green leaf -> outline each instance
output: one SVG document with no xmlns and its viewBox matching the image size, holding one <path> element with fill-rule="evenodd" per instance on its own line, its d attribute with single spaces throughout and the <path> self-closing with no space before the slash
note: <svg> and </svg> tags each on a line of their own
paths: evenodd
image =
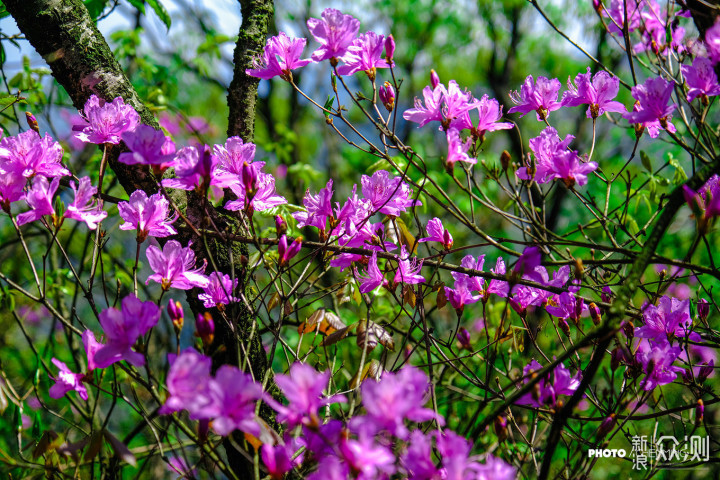
<svg viewBox="0 0 720 480">
<path fill-rule="evenodd" d="M 129 3 L 136 8 L 143 14 L 145 14 L 145 1 L 143 0 L 128 0 L 128 4 Z"/>
<path fill-rule="evenodd" d="M 0 19 L 7 17 L 10 15 L 9 12 L 7 12 L 6 8 L 2 2 L 0 2 Z"/>
<path fill-rule="evenodd" d="M 640 151 L 641 162 L 643 166 L 648 172 L 652 173 L 652 165 L 651 161 L 649 157 L 645 151 Z"/>
<path fill-rule="evenodd" d="M 147 2 L 166 26 L 169 31 L 171 24 L 171 18 L 169 14 L 165 8 L 159 0 L 147 0 Z"/>
<path fill-rule="evenodd" d="M 107 3 L 107 0 L 85 0 L 84 3 L 90 14 L 95 21 L 103 12 Z"/>
<path fill-rule="evenodd" d="M 10 105 L 16 101 L 17 101 L 17 97 L 15 95 L 9 94 L 0 94 L 0 106 L 5 106 Z"/>
</svg>

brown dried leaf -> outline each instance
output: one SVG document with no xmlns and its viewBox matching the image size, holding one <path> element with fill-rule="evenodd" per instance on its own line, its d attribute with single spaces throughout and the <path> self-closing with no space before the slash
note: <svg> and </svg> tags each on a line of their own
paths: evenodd
<svg viewBox="0 0 720 480">
<path fill-rule="evenodd" d="M 278 292 L 275 292 L 272 296 L 267 306 L 267 310 L 270 311 L 274 308 L 280 304 L 280 296 Z"/>
<path fill-rule="evenodd" d="M 391 335 L 381 326 L 371 321 L 363 320 L 358 324 L 357 335 L 357 345 L 361 348 L 365 348 L 372 351 L 377 345 L 379 343 L 394 352 L 394 342 Z"/>
<path fill-rule="evenodd" d="M 353 389 L 357 388 L 365 379 L 370 378 L 379 379 L 381 369 L 381 365 L 376 359 L 372 359 L 369 363 L 366 364 L 362 371 L 355 375 L 352 379 L 350 383 L 350 388 Z"/>
<path fill-rule="evenodd" d="M 119 458 L 132 466 L 136 466 L 137 462 L 135 457 L 126 445 L 124 444 L 108 431 L 104 429 L 104 434 L 105 438 L 110 444 L 114 452 Z"/>
<path fill-rule="evenodd" d="M 413 289 L 411 285 L 403 285 L 403 303 L 410 305 L 414 309 L 416 305 L 416 296 Z"/>
<path fill-rule="evenodd" d="M 321 346 L 328 346 L 338 342 L 348 336 L 348 335 L 358 324 L 352 324 L 352 325 L 342 328 L 333 333 L 329 335 L 321 342 Z"/>
<path fill-rule="evenodd" d="M 294 310 L 292 304 L 289 300 L 286 300 L 283 310 L 283 315 L 286 316 L 290 315 L 293 311 Z"/>
<path fill-rule="evenodd" d="M 441 285 L 438 290 L 436 301 L 437 308 L 440 309 L 444 308 L 447 305 L 448 301 L 446 295 L 444 286 Z"/>
<path fill-rule="evenodd" d="M 59 437 L 57 433 L 51 430 L 47 430 L 49 431 L 45 431 L 36 445 L 32 452 L 32 458 L 36 459 L 45 454 L 57 448 L 60 446 L 56 444 Z"/>
<path fill-rule="evenodd" d="M 409 230 L 407 226 L 403 220 L 397 217 L 394 221 L 399 231 L 399 240 L 401 244 L 407 247 L 409 253 L 413 254 L 417 254 L 417 243 L 415 238 Z"/>
</svg>

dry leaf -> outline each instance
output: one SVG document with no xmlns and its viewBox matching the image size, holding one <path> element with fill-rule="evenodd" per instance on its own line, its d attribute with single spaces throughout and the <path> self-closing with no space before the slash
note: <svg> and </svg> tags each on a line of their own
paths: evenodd
<svg viewBox="0 0 720 480">
<path fill-rule="evenodd" d="M 376 359 L 372 359 L 369 363 L 367 363 L 360 374 L 356 374 L 352 379 L 350 383 L 350 388 L 353 389 L 357 388 L 365 379 L 369 378 L 373 378 L 379 380 L 381 369 L 381 365 Z"/>
<path fill-rule="evenodd" d="M 363 320 L 358 323 L 357 334 L 357 345 L 361 348 L 365 348 L 372 351 L 377 345 L 379 343 L 394 352 L 394 342 L 391 335 L 382 327 L 371 321 Z"/>
<path fill-rule="evenodd" d="M 279 293 L 275 292 L 272 296 L 271 299 L 268 304 L 267 309 L 269 311 L 270 311 L 274 308 L 279 305 L 280 301 L 280 297 Z"/>
</svg>

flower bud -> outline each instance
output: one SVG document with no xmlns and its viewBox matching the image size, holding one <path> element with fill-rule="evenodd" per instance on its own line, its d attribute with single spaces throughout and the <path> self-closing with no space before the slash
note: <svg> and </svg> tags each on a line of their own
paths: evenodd
<svg viewBox="0 0 720 480">
<path fill-rule="evenodd" d="M 494 419 L 493 426 L 495 432 L 497 436 L 499 441 L 503 441 L 507 438 L 508 434 L 507 423 L 507 417 L 500 415 Z"/>
<path fill-rule="evenodd" d="M 184 323 L 183 312 L 182 306 L 179 301 L 170 300 L 168 304 L 168 313 L 176 332 L 181 332 Z"/>
<path fill-rule="evenodd" d="M 699 371 L 698 376 L 698 382 L 701 383 L 705 381 L 710 375 L 714 370 L 714 360 L 711 359 L 707 364 L 702 366 Z"/>
<path fill-rule="evenodd" d="M 302 244 L 302 237 L 297 237 L 288 247 L 287 242 L 287 236 L 283 235 L 280 239 L 278 246 L 279 262 L 280 266 L 284 266 L 288 264 L 290 260 L 296 256 L 299 252 L 301 248 Z"/>
<path fill-rule="evenodd" d="M 443 233 L 443 245 L 446 250 L 450 250 L 452 248 L 453 244 L 453 239 L 450 233 L 446 228 Z"/>
<path fill-rule="evenodd" d="M 394 109 L 395 97 L 395 90 L 389 82 L 385 82 L 383 86 L 380 87 L 379 92 L 379 97 L 386 109 L 390 112 Z"/>
<path fill-rule="evenodd" d="M 695 423 L 696 421 L 696 425 L 698 425 L 703 421 L 704 413 L 704 403 L 702 399 L 698 399 L 697 404 L 695 410 L 696 418 Z"/>
<path fill-rule="evenodd" d="M 246 192 L 246 199 L 251 200 L 254 196 L 256 192 L 257 178 L 257 173 L 256 169 L 246 162 L 244 162 L 241 171 L 241 178 L 242 184 Z"/>
<path fill-rule="evenodd" d="M 438 75 L 434 69 L 432 69 L 430 73 L 431 86 L 433 90 L 434 89 L 440 84 L 440 80 Z"/>
<path fill-rule="evenodd" d="M 39 126 L 37 120 L 34 115 L 30 112 L 25 112 L 26 114 L 26 119 L 29 127 L 34 131 L 39 134 Z"/>
<path fill-rule="evenodd" d="M 214 339 L 214 321 L 211 314 L 208 311 L 203 314 L 198 314 L 196 322 L 196 333 L 195 335 L 201 339 L 205 347 L 211 345 Z"/>
<path fill-rule="evenodd" d="M 276 215 L 275 218 L 276 233 L 278 237 L 278 238 L 285 234 L 287 231 L 287 224 L 283 217 L 280 215 Z"/>
<path fill-rule="evenodd" d="M 632 340 L 634 337 L 634 325 L 631 320 L 626 320 L 628 321 L 623 322 L 622 327 L 624 333 L 629 340 Z"/>
<path fill-rule="evenodd" d="M 599 309 L 594 302 L 591 302 L 588 307 L 590 312 L 591 318 L 593 322 L 596 326 L 601 324 L 602 320 L 600 311 Z"/>
<path fill-rule="evenodd" d="M 604 286 L 602 290 L 601 296 L 601 300 L 606 303 L 610 303 L 612 299 L 612 293 L 611 289 L 607 286 Z"/>
<path fill-rule="evenodd" d="M 472 350 L 472 347 L 470 343 L 470 335 L 466 328 L 462 327 L 457 331 L 457 339 L 460 345 L 461 349 Z"/>
<path fill-rule="evenodd" d="M 616 414 L 612 413 L 607 417 L 603 420 L 598 430 L 598 439 L 602 439 L 615 427 L 616 423 Z"/>
<path fill-rule="evenodd" d="M 570 327 L 566 320 L 563 318 L 558 318 L 558 326 L 561 330 L 566 336 L 570 337 Z"/>
<path fill-rule="evenodd" d="M 601 0 L 592 0 L 594 10 L 598 13 L 601 13 L 603 9 L 604 8 Z"/>
<path fill-rule="evenodd" d="M 700 299 L 697 303 L 697 310 L 698 316 L 702 321 L 706 320 L 709 314 L 709 303 L 704 299 Z"/>
<path fill-rule="evenodd" d="M 394 38 L 392 34 L 391 34 L 386 37 L 385 42 L 385 60 L 389 63 L 391 63 L 393 58 L 396 46 Z"/>
<path fill-rule="evenodd" d="M 503 171 L 507 171 L 508 168 L 512 159 L 511 155 L 507 150 L 503 150 L 500 157 L 500 163 Z"/>
<path fill-rule="evenodd" d="M 611 368 L 613 371 L 617 370 L 622 362 L 626 359 L 624 351 L 621 347 L 617 347 L 612 350 L 611 355 Z"/>
</svg>

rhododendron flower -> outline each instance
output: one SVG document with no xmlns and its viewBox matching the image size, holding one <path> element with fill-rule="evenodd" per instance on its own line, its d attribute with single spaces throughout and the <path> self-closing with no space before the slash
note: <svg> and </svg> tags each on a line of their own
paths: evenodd
<svg viewBox="0 0 720 480">
<path fill-rule="evenodd" d="M 157 165 L 163 167 L 170 167 L 175 155 L 165 153 L 164 148 L 168 139 L 162 131 L 147 125 L 138 125 L 134 130 L 123 132 L 121 136 L 123 141 L 131 151 L 121 153 L 118 159 L 121 163 L 130 164 Z"/>
<path fill-rule="evenodd" d="M 454 288 L 444 287 L 446 296 L 452 307 L 460 314 L 463 310 L 465 305 L 475 303 L 483 297 L 472 295 L 471 284 L 468 276 L 455 278 Z"/>
<path fill-rule="evenodd" d="M 686 185 L 683 185 L 683 194 L 686 201 L 689 206 L 698 217 L 699 220 L 706 221 L 713 217 L 720 216 L 720 177 L 714 175 L 696 192 Z"/>
<path fill-rule="evenodd" d="M 317 195 L 312 195 L 308 189 L 303 199 L 303 204 L 306 208 L 306 212 L 295 212 L 291 214 L 298 222 L 297 226 L 300 228 L 307 226 L 313 226 L 321 230 L 325 230 L 328 218 L 333 216 L 332 202 L 333 188 L 333 181 L 331 178 L 327 183 L 326 187 L 320 190 Z"/>
<path fill-rule="evenodd" d="M 457 128 L 464 129 L 470 129 L 476 137 L 483 138 L 486 132 L 513 128 L 513 124 L 509 122 L 502 122 L 498 121 L 503 117 L 502 108 L 496 99 L 490 99 L 488 95 L 483 95 L 476 106 L 472 109 L 466 112 L 463 116 L 462 124 Z M 474 125 L 469 114 L 475 110 L 478 112 L 478 121 L 477 126 Z"/>
<path fill-rule="evenodd" d="M 126 105 L 123 99 L 119 97 L 108 103 L 93 94 L 86 102 L 84 108 L 84 117 L 88 124 L 84 126 L 74 126 L 73 130 L 80 130 L 74 135 L 85 143 L 104 144 L 120 144 L 122 133 L 135 129 L 140 120 L 139 115 L 130 105 Z"/>
<path fill-rule="evenodd" d="M 242 169 L 245 164 L 249 164 L 255 169 L 256 173 L 260 173 L 266 162 L 254 161 L 256 146 L 254 143 L 250 142 L 245 143 L 240 137 L 234 136 L 227 139 L 224 145 L 214 145 L 213 152 L 215 168 L 214 175 L 217 180 L 215 184 L 221 187 L 229 187 L 232 183 L 237 182 L 242 175 Z"/>
<path fill-rule="evenodd" d="M 687 100 L 690 102 L 699 97 L 703 98 L 703 103 L 707 103 L 707 97 L 720 95 L 720 87 L 717 76 L 714 70 L 713 65 L 707 58 L 701 57 L 696 57 L 693 61 L 692 66 L 685 65 L 681 65 L 681 71 L 688 87 Z"/>
<path fill-rule="evenodd" d="M 23 225 L 27 223 L 35 221 L 41 218 L 45 215 L 54 215 L 53 201 L 53 197 L 59 185 L 59 178 L 54 178 L 50 183 L 44 176 L 38 176 L 33 179 L 32 187 L 25 195 L 25 199 L 31 210 L 27 212 L 19 214 L 17 220 L 18 225 Z"/>
<path fill-rule="evenodd" d="M 492 279 L 489 283 L 486 292 L 489 294 L 494 294 L 505 299 L 508 295 L 509 291 L 509 284 L 507 281 Z M 491 269 L 491 273 L 498 275 L 506 275 L 506 266 L 504 261 L 501 257 L 497 257 L 496 264 L 495 268 Z"/>
<path fill-rule="evenodd" d="M 177 240 L 169 240 L 162 249 L 151 245 L 145 251 L 150 265 L 155 273 L 148 277 L 146 285 L 152 280 L 161 284 L 164 291 L 172 287 L 185 290 L 195 287 L 206 288 L 209 283 L 209 278 L 202 274 L 205 267 L 195 268 L 195 255 L 190 246 L 183 248 Z"/>
<path fill-rule="evenodd" d="M 0 168 L 0 208 L 7 212 L 10 212 L 10 204 L 23 198 L 23 189 L 27 180 L 21 175 L 10 172 L 3 172 Z"/>
<path fill-rule="evenodd" d="M 282 235 L 278 243 L 278 249 L 279 265 L 284 266 L 288 265 L 289 261 L 296 256 L 299 252 L 302 246 L 302 237 L 295 238 L 292 243 L 288 245 L 286 235 Z"/>
<path fill-rule="evenodd" d="M 339 448 L 342 458 L 348 466 L 351 472 L 357 472 L 357 480 L 372 480 L 380 478 L 388 478 L 394 471 L 395 456 L 390 449 L 376 442 L 373 436 L 361 433 L 357 439 L 350 439 L 346 437 L 341 437 Z"/>
<path fill-rule="evenodd" d="M 666 343 L 674 338 L 684 338 L 686 337 L 695 342 L 701 341 L 700 335 L 695 332 L 691 332 L 692 320 L 689 310 L 689 300 L 679 300 L 665 295 L 659 301 L 657 306 L 653 305 L 648 305 L 643 312 L 643 317 L 644 325 L 636 328 L 634 333 L 636 337 L 649 339 L 651 345 Z"/>
<path fill-rule="evenodd" d="M 516 403 L 523 405 L 529 405 L 534 407 L 555 406 L 556 404 L 558 395 L 565 395 L 570 396 L 576 391 L 580 384 L 581 373 L 580 371 L 573 377 L 569 371 L 563 364 L 559 364 L 548 376 L 538 382 L 535 390 L 525 394 Z M 523 382 L 527 383 L 534 372 L 540 371 L 542 367 L 535 359 L 523 368 Z"/>
<path fill-rule="evenodd" d="M 564 183 L 569 189 L 575 185 L 582 186 L 587 184 L 587 175 L 598 168 L 597 162 L 582 162 L 576 151 L 563 151 L 556 154 L 553 159 L 547 178 L 553 179 L 554 178 L 563 180 Z"/>
<path fill-rule="evenodd" d="M 328 59 L 335 62 L 345 54 L 357 36 L 359 30 L 360 22 L 350 15 L 345 15 L 336 9 L 326 8 L 321 15 L 322 19 L 310 18 L 307 22 L 308 29 L 317 42 L 322 45 L 312 54 L 312 61 L 319 62 Z"/>
<path fill-rule="evenodd" d="M 59 368 L 58 376 L 52 379 L 56 382 L 49 390 L 50 397 L 56 399 L 64 397 L 66 393 L 73 390 L 77 392 L 81 399 L 87 401 L 88 399 L 88 395 L 86 387 L 82 384 L 83 374 L 72 372 L 65 363 L 60 361 L 55 358 L 50 359 L 54 365 Z"/>
<path fill-rule="evenodd" d="M 95 357 L 97 353 L 103 346 L 103 344 L 97 341 L 92 331 L 90 330 L 85 330 L 82 335 L 82 340 L 86 353 L 87 360 L 88 364 L 88 371 L 92 371 L 98 367 L 95 361 Z"/>
<path fill-rule="evenodd" d="M 393 281 L 396 283 L 403 283 L 409 285 L 422 283 L 427 280 L 419 273 L 421 271 L 423 260 L 418 261 L 417 257 L 411 260 L 404 244 L 401 248 L 401 254 L 397 257 L 398 263 L 398 268 Z"/>
<path fill-rule="evenodd" d="M 522 85 L 520 93 L 513 91 L 510 94 L 510 98 L 516 105 L 508 110 L 508 113 L 521 112 L 521 117 L 533 111 L 537 112 L 536 113 L 538 121 L 544 121 L 548 116 L 550 112 L 557 110 L 563 106 L 557 100 L 561 84 L 558 79 L 551 79 L 541 76 L 535 82 L 530 74 Z"/>
<path fill-rule="evenodd" d="M 539 183 L 544 183 L 550 180 L 553 176 L 553 165 L 556 157 L 561 154 L 567 151 L 569 145 L 575 137 L 572 135 L 567 135 L 563 141 L 553 127 L 546 127 L 539 136 L 529 140 L 530 149 L 533 153 L 535 161 L 533 166 L 534 168 L 534 175 L 530 165 L 524 166 L 517 170 L 517 177 L 523 180 L 534 180 Z"/>
<path fill-rule="evenodd" d="M 14 136 L 7 137 L 0 139 L 0 173 L 4 172 L 27 178 L 37 175 L 48 177 L 67 176 L 71 173 L 61 165 L 63 151 L 60 144 L 47 135 L 42 137 L 32 129 Z"/>
<path fill-rule="evenodd" d="M 230 185 L 231 190 L 237 195 L 238 200 L 233 200 L 226 203 L 225 208 L 234 211 L 247 209 L 248 204 L 252 206 L 254 211 L 263 211 L 288 202 L 285 198 L 277 194 L 275 187 L 275 180 L 272 175 L 260 172 L 257 176 L 257 180 L 255 185 L 256 193 L 250 198 L 246 198 L 246 190 L 241 181 L 236 184 Z"/>
<path fill-rule="evenodd" d="M 341 59 L 345 64 L 337 68 L 338 75 L 350 75 L 360 71 L 366 72 L 371 79 L 375 79 L 375 71 L 379 68 L 388 68 L 391 66 L 382 56 L 385 45 L 385 37 L 372 32 L 367 32 L 356 38 Z"/>
<path fill-rule="evenodd" d="M 290 79 L 291 71 L 311 63 L 311 59 L 301 59 L 307 40 L 303 38 L 297 39 L 288 37 L 283 31 L 279 35 L 269 38 L 264 49 L 262 63 L 256 63 L 253 69 L 246 69 L 245 73 L 250 76 L 265 79 L 269 79 L 278 76 L 286 80 Z"/>
<path fill-rule="evenodd" d="M 632 124 L 645 124 L 645 126 L 656 124 L 664 128 L 670 132 L 674 132 L 675 128 L 670 121 L 672 117 L 671 114 L 677 108 L 675 104 L 669 103 L 673 92 L 673 83 L 668 81 L 661 77 L 649 78 L 642 84 L 636 86 L 631 89 L 631 94 L 637 101 L 638 110 L 634 110 L 625 114 L 624 117 Z"/>
<path fill-rule="evenodd" d="M 448 154 L 445 160 L 446 165 L 452 166 L 458 161 L 470 164 L 476 164 L 477 160 L 469 156 L 468 152 L 473 142 L 471 137 L 467 138 L 465 142 L 461 141 L 459 131 L 453 128 L 448 130 L 446 136 L 448 144 Z"/>
<path fill-rule="evenodd" d="M 348 401 L 344 395 L 336 395 L 324 398 L 323 391 L 327 388 L 330 377 L 330 371 L 318 372 L 312 366 L 301 363 L 294 363 L 290 368 L 289 375 L 275 374 L 275 382 L 288 400 L 289 406 L 280 405 L 275 402 L 270 403 L 278 413 L 278 422 L 287 423 L 290 428 L 302 424 L 315 427 L 319 426 L 321 423 L 318 417 L 318 409 L 329 404 Z"/>
<path fill-rule="evenodd" d="M 180 475 L 177 480 L 197 478 L 197 470 L 190 468 L 185 459 L 181 457 L 169 457 L 167 467 L 170 472 Z"/>
<path fill-rule="evenodd" d="M 124 360 L 138 368 L 146 363 L 143 355 L 132 350 L 137 340 L 157 324 L 161 314 L 159 307 L 151 301 L 140 301 L 135 295 L 131 294 L 122 299 L 122 310 L 111 307 L 102 311 L 99 316 L 99 322 L 105 334 L 107 342 L 97 350 L 94 356 L 94 362 L 97 368 L 105 368 L 114 363 Z"/>
<path fill-rule="evenodd" d="M 97 194 L 97 187 L 93 186 L 89 177 L 84 177 L 79 180 L 77 187 L 74 181 L 69 182 L 71 187 L 75 195 L 73 202 L 67 205 L 64 215 L 65 217 L 86 223 L 89 229 L 94 230 L 101 221 L 107 217 L 107 212 L 102 210 L 101 205 L 92 198 Z"/>
<path fill-rule="evenodd" d="M 212 362 L 210 358 L 199 353 L 194 348 L 187 348 L 179 355 L 169 354 L 170 367 L 166 380 L 167 388 L 169 395 L 158 413 L 162 415 L 182 410 L 187 410 L 192 418 L 198 418 L 196 412 L 204 411 L 213 403 L 208 391 L 211 378 L 211 370 Z"/>
<path fill-rule="evenodd" d="M 436 217 L 428 221 L 426 229 L 430 237 L 420 238 L 417 242 L 423 242 L 432 241 L 441 243 L 446 250 L 452 249 L 453 241 L 452 236 L 447 229 L 445 229 L 440 218 Z"/>
<path fill-rule="evenodd" d="M 490 454 L 486 456 L 484 464 L 478 462 L 480 457 L 470 455 L 472 444 L 466 439 L 451 431 L 447 430 L 441 434 L 436 434 L 436 441 L 438 450 L 442 456 L 442 478 L 450 480 L 514 480 L 516 476 L 516 469 Z"/>
<path fill-rule="evenodd" d="M 414 108 L 406 110 L 403 114 L 403 118 L 408 121 L 418 123 L 418 128 L 423 126 L 432 121 L 438 121 L 442 122 L 443 118 L 442 109 L 444 95 L 446 91 L 444 85 L 438 85 L 434 87 L 426 86 L 423 90 L 424 104 L 416 97 L 414 101 Z"/>
<path fill-rule="evenodd" d="M 412 194 L 412 189 L 398 177 L 390 177 L 390 174 L 384 170 L 379 170 L 370 177 L 363 175 L 361 179 L 362 191 L 363 196 L 372 203 L 372 207 L 376 212 L 397 217 L 409 208 L 420 203 L 410 198 Z"/>
<path fill-rule="evenodd" d="M 385 82 L 378 90 L 378 95 L 381 102 L 389 112 L 392 112 L 395 106 L 395 99 L 396 95 L 395 90 L 389 82 Z"/>
<path fill-rule="evenodd" d="M 209 147 L 206 145 L 185 147 L 179 150 L 176 155 L 174 161 L 176 178 L 170 178 L 162 180 L 161 184 L 165 187 L 187 190 L 192 190 L 206 188 L 214 184 L 213 179 L 214 160 Z"/>
<path fill-rule="evenodd" d="M 682 347 L 671 347 L 668 342 L 662 342 L 651 346 L 641 343 L 635 358 L 642 368 L 646 376 L 641 383 L 643 390 L 648 391 L 660 386 L 671 383 L 676 379 L 678 373 L 683 373 L 683 368 L 671 365 L 682 352 Z"/>
<path fill-rule="evenodd" d="M 213 399 L 212 406 L 206 409 L 200 409 L 196 414 L 198 418 L 213 417 L 212 426 L 216 433 L 222 436 L 230 435 L 236 429 L 259 437 L 261 431 L 255 415 L 255 402 L 263 397 L 263 391 L 261 385 L 252 380 L 251 376 L 230 365 L 223 365 L 218 370 L 215 376 L 209 383 L 209 392 Z"/>
<path fill-rule="evenodd" d="M 401 469 L 408 478 L 423 480 L 429 480 L 441 478 L 439 470 L 433 462 L 433 457 L 432 440 L 433 434 L 426 434 L 419 430 L 415 430 L 410 433 L 406 448 L 400 458 Z"/>
<path fill-rule="evenodd" d="M 369 379 L 363 382 L 361 386 L 362 399 L 367 413 L 365 417 L 357 417 L 351 420 L 350 426 L 372 435 L 381 431 L 386 431 L 400 438 L 405 439 L 409 433 L 403 421 L 422 422 L 434 419 L 440 424 L 444 424 L 444 420 L 431 409 L 424 407 L 429 397 L 427 393 L 430 387 L 427 375 L 419 369 L 412 367 L 405 367 L 394 373 L 385 372 L 379 381 Z"/>
<path fill-rule="evenodd" d="M 720 62 L 720 21 L 716 20 L 715 24 L 705 32 L 704 41 L 708 55 L 713 64 Z"/>
<path fill-rule="evenodd" d="M 216 272 L 212 272 L 209 276 L 209 284 L 204 287 L 204 292 L 197 297 L 203 301 L 204 308 L 211 308 L 220 305 L 226 305 L 232 302 L 239 302 L 239 298 L 232 296 L 232 292 L 237 288 L 238 279 L 231 280 L 229 275 Z"/>
<path fill-rule="evenodd" d="M 442 117 L 442 128 L 446 130 L 453 128 L 461 129 L 466 128 L 466 120 L 467 112 L 480 106 L 481 102 L 473 98 L 472 94 L 468 91 L 463 91 L 455 81 L 451 80 L 448 84 L 443 96 Z"/>
<path fill-rule="evenodd" d="M 576 322 L 579 320 L 582 314 L 588 311 L 588 306 L 586 305 L 581 297 L 576 297 L 572 292 L 564 292 L 553 297 L 553 303 L 548 303 L 545 308 L 549 314 L 562 319 L 570 319 Z"/>
<path fill-rule="evenodd" d="M 148 236 L 159 237 L 166 237 L 178 233 L 171 225 L 177 218 L 177 213 L 174 217 L 169 217 L 169 201 L 160 193 L 156 193 L 147 198 L 147 194 L 141 190 L 136 190 L 131 194 L 128 202 L 123 201 L 118 203 L 118 207 L 119 213 L 124 222 L 119 228 L 123 230 L 130 230 L 137 229 L 137 242 L 143 242 Z"/>
<path fill-rule="evenodd" d="M 295 449 L 290 441 L 286 443 L 274 445 L 264 443 L 261 448 L 261 458 L 272 480 L 282 480 L 284 474 L 292 470 L 293 466 L 302 462 L 302 455 L 293 461 Z"/>
<path fill-rule="evenodd" d="M 623 104 L 614 100 L 619 91 L 619 79 L 610 75 L 604 71 L 598 71 L 593 78 L 589 66 L 586 73 L 576 75 L 574 86 L 569 77 L 567 82 L 568 90 L 563 94 L 562 101 L 562 106 L 574 107 L 585 104 L 589 105 L 586 114 L 587 118 L 596 118 L 602 115 L 606 112 L 612 112 L 623 113 L 627 111 Z"/>
<path fill-rule="evenodd" d="M 386 286 L 389 282 L 385 279 L 384 274 L 378 267 L 377 258 L 377 252 L 373 252 L 373 253 L 369 260 L 367 270 L 367 275 L 365 276 L 359 274 L 356 269 L 356 274 L 361 281 L 359 289 L 361 293 L 368 293 L 374 290 L 380 286 Z"/>
</svg>

